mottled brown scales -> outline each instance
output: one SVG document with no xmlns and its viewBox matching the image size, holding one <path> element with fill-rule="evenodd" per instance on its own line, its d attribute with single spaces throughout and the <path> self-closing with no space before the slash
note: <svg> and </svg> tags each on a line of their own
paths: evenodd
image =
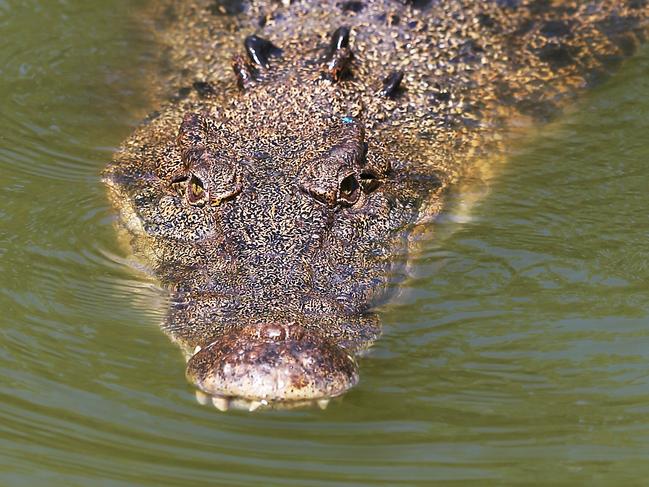
<svg viewBox="0 0 649 487">
<path fill-rule="evenodd" d="M 380 333 L 374 307 L 386 299 L 405 274 L 403 269 L 413 228 L 441 211 L 444 191 L 478 161 L 501 150 L 514 119 L 551 120 L 583 89 L 605 77 L 644 40 L 647 8 L 640 0 L 553 1 L 549 0 L 306 2 L 222 2 L 196 0 L 160 3 L 157 32 L 168 69 L 154 84 L 173 88 L 174 95 L 127 140 L 104 173 L 111 198 L 132 238 L 134 252 L 144 258 L 171 294 L 171 308 L 163 328 L 189 355 L 187 376 L 221 405 L 231 397 L 255 401 L 298 401 L 338 396 L 357 382 L 356 355 L 366 349 Z"/>
</svg>

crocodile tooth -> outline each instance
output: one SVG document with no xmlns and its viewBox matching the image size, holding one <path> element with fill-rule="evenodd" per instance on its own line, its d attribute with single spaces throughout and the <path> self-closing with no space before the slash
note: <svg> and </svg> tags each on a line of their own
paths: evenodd
<svg viewBox="0 0 649 487">
<path fill-rule="evenodd" d="M 330 401 L 330 399 L 320 399 L 316 401 L 318 406 L 321 410 L 325 410 L 327 407 Z"/>
<path fill-rule="evenodd" d="M 223 412 L 227 411 L 229 408 L 229 401 L 227 398 L 214 396 L 212 398 L 212 402 L 214 406 L 214 407 Z"/>
<path fill-rule="evenodd" d="M 208 404 L 210 399 L 208 395 L 203 392 L 199 390 L 195 390 L 195 396 L 198 403 L 204 406 Z"/>
<path fill-rule="evenodd" d="M 201 346 L 197 345 L 194 350 L 193 353 L 194 355 L 200 351 L 202 349 Z"/>
<path fill-rule="evenodd" d="M 248 408 L 248 411 L 252 412 L 259 408 L 262 404 L 262 402 L 260 401 L 250 401 Z"/>
</svg>

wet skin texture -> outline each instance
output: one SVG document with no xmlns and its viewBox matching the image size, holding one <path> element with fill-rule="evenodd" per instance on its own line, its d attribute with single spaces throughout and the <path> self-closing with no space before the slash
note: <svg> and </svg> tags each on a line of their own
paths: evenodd
<svg viewBox="0 0 649 487">
<path fill-rule="evenodd" d="M 173 87 L 174 94 L 126 140 L 103 176 L 134 251 L 170 291 L 170 308 L 163 329 L 188 356 L 187 377 L 197 388 L 213 396 L 279 404 L 339 396 L 358 382 L 357 357 L 380 335 L 376 306 L 387 299 L 405 274 L 405 258 L 422 226 L 442 211 L 444 191 L 483 160 L 501 151 L 513 126 L 551 120 L 583 89 L 607 77 L 644 39 L 647 7 L 642 0 L 574 2 L 507 0 L 463 2 L 450 0 L 425 2 L 230 2 L 196 1 L 158 5 L 156 30 L 167 69 L 151 88 Z"/>
</svg>

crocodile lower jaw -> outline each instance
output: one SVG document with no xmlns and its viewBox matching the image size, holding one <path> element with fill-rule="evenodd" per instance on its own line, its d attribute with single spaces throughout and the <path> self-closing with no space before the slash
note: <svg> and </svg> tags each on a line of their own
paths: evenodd
<svg viewBox="0 0 649 487">
<path fill-rule="evenodd" d="M 207 406 L 211 404 L 217 409 L 222 412 L 230 410 L 239 410 L 252 412 L 261 409 L 287 410 L 294 409 L 303 409 L 317 407 L 323 410 L 327 408 L 332 398 L 325 398 L 309 400 L 280 401 L 252 400 L 237 397 L 215 396 L 207 394 L 197 389 L 195 393 L 197 402 L 202 405 Z"/>
</svg>

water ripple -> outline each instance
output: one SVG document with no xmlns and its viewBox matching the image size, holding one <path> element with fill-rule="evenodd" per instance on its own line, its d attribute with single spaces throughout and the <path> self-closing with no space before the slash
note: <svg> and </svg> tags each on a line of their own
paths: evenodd
<svg viewBox="0 0 649 487">
<path fill-rule="evenodd" d="M 382 310 L 385 335 L 361 362 L 362 377 L 359 387 L 324 411 L 314 410 L 222 414 L 196 403 L 183 375 L 184 359 L 158 328 L 166 309 L 164 290 L 131 264 L 129 252 L 120 245 L 98 175 L 114 148 L 142 115 L 147 103 L 135 87 L 152 59 L 146 39 L 128 19 L 129 1 L 1 2 L 0 26 L 9 42 L 0 46 L 0 176 L 0 310 L 0 482 L 4 485 L 378 485 L 428 485 L 431 481 L 518 484 L 534 479 L 575 484 L 587 483 L 596 475 L 617 485 L 644 473 L 649 444 L 649 351 L 648 253 L 649 215 L 646 210 L 646 134 L 649 123 L 648 55 L 644 53 L 618 80 L 594 93 L 571 118 L 520 150 L 470 218 L 441 218 L 436 231 L 446 237 L 431 241 L 415 260 L 413 278 L 403 285 L 404 297 Z"/>
</svg>

